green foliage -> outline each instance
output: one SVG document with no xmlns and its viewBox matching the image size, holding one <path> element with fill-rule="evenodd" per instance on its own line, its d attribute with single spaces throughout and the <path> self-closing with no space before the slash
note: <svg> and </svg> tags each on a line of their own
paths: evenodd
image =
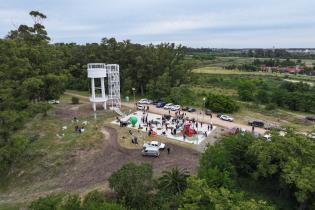
<svg viewBox="0 0 315 210">
<path fill-rule="evenodd" d="M 72 195 L 68 194 L 70 195 L 65 196 L 61 202 L 58 207 L 58 210 L 81 210 L 81 201 L 79 196 L 77 195 Z"/>
<path fill-rule="evenodd" d="M 34 26 L 20 25 L 18 29 L 10 32 L 6 39 L 0 39 L 0 110 L 0 158 L 3 160 L 0 164 L 0 175 L 3 175 L 22 152 L 26 146 L 20 147 L 15 145 L 16 138 L 13 134 L 24 125 L 24 122 L 28 119 L 39 113 L 44 113 L 45 115 L 50 107 L 46 101 L 50 99 L 58 99 L 63 92 L 65 87 L 66 77 L 63 72 L 64 64 L 62 57 L 62 53 L 53 46 L 48 44 L 49 38 L 44 26 L 39 23 L 47 16 L 37 11 L 32 11 L 30 14 L 34 21 Z M 23 141 L 23 146 L 28 141 Z"/>
<path fill-rule="evenodd" d="M 293 134 L 289 134 L 285 137 L 275 136 L 271 142 L 260 141 L 256 142 L 249 148 L 248 153 L 254 156 L 257 162 L 257 170 L 253 174 L 256 179 L 270 179 L 277 180 L 277 185 L 276 187 L 282 190 L 288 191 L 295 196 L 297 201 L 301 206 L 308 205 L 314 206 L 315 187 L 314 183 L 315 167 L 314 163 L 315 159 L 315 143 L 312 141 L 307 139 L 303 136 Z"/>
<path fill-rule="evenodd" d="M 160 177 L 158 181 L 159 181 L 158 186 L 159 184 L 159 189 L 165 192 L 173 194 L 179 194 L 185 190 L 187 186 L 187 181 L 185 180 L 189 177 L 189 173 L 187 170 L 183 169 L 178 169 L 177 167 L 175 168 L 174 168 L 169 171 L 163 171 L 163 175 Z"/>
<path fill-rule="evenodd" d="M 29 210 L 105 210 L 103 209 L 110 210 L 125 210 L 125 208 L 118 204 L 106 201 L 104 194 L 98 191 L 92 191 L 85 196 L 82 203 L 80 197 L 76 194 L 52 194 L 45 197 L 42 197 L 32 202 L 29 206 Z"/>
<path fill-rule="evenodd" d="M 181 207 L 182 210 L 187 209 L 193 210 L 202 209 L 210 209 L 208 210 L 215 209 L 239 209 L 268 210 L 276 209 L 265 201 L 251 199 L 247 198 L 243 193 L 234 192 L 222 187 L 220 188 L 213 188 L 207 184 L 206 180 L 195 178 L 197 177 L 192 177 L 188 179 L 188 187 L 183 196 Z"/>
<path fill-rule="evenodd" d="M 60 204 L 62 200 L 64 195 L 62 194 L 52 194 L 45 197 L 41 197 L 38 199 L 32 202 L 29 207 L 30 210 L 57 210 L 58 205 Z"/>
<path fill-rule="evenodd" d="M 210 94 L 209 94 L 206 99 L 206 100 L 205 104 L 206 108 L 210 109 L 215 112 L 233 113 L 234 112 L 239 110 L 239 107 L 237 103 L 230 97 L 222 95 Z"/>
<path fill-rule="evenodd" d="M 303 209 L 309 209 L 314 207 L 315 187 L 314 182 L 315 164 L 315 143 L 303 136 L 296 134 L 289 129 L 285 137 L 277 135 L 277 133 L 272 134 L 272 141 L 265 141 L 261 139 L 254 139 L 250 134 L 231 136 L 223 138 L 220 142 L 207 148 L 200 160 L 200 165 L 198 173 L 198 177 L 204 180 L 211 189 L 211 187 L 218 188 L 223 187 L 231 190 L 236 189 L 238 180 L 240 179 L 251 180 L 262 186 L 269 185 L 268 191 L 281 193 L 281 196 L 286 195 L 285 199 L 291 200 L 294 196 L 296 205 Z"/>
<path fill-rule="evenodd" d="M 74 96 L 71 98 L 72 104 L 79 104 L 79 97 Z"/>
<path fill-rule="evenodd" d="M 147 164 L 137 165 L 133 163 L 129 163 L 124 165 L 117 171 L 112 174 L 108 179 L 110 188 L 116 193 L 118 200 L 122 202 L 127 206 L 138 209 L 146 209 L 146 206 L 149 205 L 150 199 L 150 193 L 153 188 L 152 175 L 153 175 L 152 166 Z"/>
<path fill-rule="evenodd" d="M 176 104 L 185 105 L 190 105 L 196 100 L 196 96 L 192 90 L 187 86 L 181 85 L 183 86 L 177 87 L 175 87 L 171 88 L 170 94 L 167 98 L 171 101 Z"/>
<path fill-rule="evenodd" d="M 223 149 L 223 145 L 218 145 L 214 146 L 209 146 L 203 154 L 200 160 L 200 166 L 198 172 L 198 176 L 201 178 L 206 180 L 209 185 L 209 186 L 218 187 L 226 187 L 228 188 L 234 186 L 234 181 L 233 179 L 235 172 L 234 166 L 231 164 L 229 155 L 227 151 Z"/>
<path fill-rule="evenodd" d="M 254 94 L 253 89 L 255 88 L 253 83 L 247 82 L 243 82 L 245 83 L 240 84 L 238 88 L 238 94 L 241 100 L 246 101 L 253 101 L 254 99 Z"/>
</svg>

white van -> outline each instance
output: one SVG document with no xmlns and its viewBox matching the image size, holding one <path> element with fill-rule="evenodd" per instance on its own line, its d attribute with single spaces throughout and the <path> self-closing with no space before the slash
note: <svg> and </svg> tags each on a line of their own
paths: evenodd
<svg viewBox="0 0 315 210">
<path fill-rule="evenodd" d="M 147 147 L 143 149 L 141 153 L 142 153 L 143 156 L 150 156 L 159 157 L 160 154 L 159 149 L 158 147 Z"/>
</svg>

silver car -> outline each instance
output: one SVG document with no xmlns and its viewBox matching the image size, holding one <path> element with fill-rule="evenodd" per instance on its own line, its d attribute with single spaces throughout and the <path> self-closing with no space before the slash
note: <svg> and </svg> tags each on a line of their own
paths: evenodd
<svg viewBox="0 0 315 210">
<path fill-rule="evenodd" d="M 143 149 L 141 153 L 142 153 L 143 156 L 148 156 L 159 157 L 160 154 L 159 149 L 158 147 L 147 147 Z"/>
</svg>

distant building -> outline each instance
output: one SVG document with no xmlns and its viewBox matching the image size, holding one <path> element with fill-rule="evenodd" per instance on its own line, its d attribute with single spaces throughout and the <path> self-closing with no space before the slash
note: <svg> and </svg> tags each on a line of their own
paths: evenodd
<svg viewBox="0 0 315 210">
<path fill-rule="evenodd" d="M 267 72 L 271 73 L 272 72 L 284 73 L 297 74 L 305 70 L 303 69 L 305 68 L 303 68 L 299 66 L 280 67 L 270 67 L 265 65 L 261 65 L 261 71 L 263 72 Z"/>
</svg>

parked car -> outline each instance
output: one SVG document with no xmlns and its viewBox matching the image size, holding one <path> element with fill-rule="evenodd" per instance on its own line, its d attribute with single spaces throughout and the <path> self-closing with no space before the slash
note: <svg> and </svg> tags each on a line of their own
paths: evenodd
<svg viewBox="0 0 315 210">
<path fill-rule="evenodd" d="M 219 118 L 223 115 L 225 114 L 223 113 L 217 113 L 217 118 Z"/>
<path fill-rule="evenodd" d="M 146 107 L 142 104 L 138 104 L 137 107 L 138 110 L 144 110 L 145 108 Z"/>
<path fill-rule="evenodd" d="M 61 102 L 58 100 L 49 100 L 48 103 L 51 104 L 59 104 Z"/>
<path fill-rule="evenodd" d="M 189 107 L 187 111 L 190 112 L 195 112 L 197 110 L 195 108 Z"/>
<path fill-rule="evenodd" d="M 186 107 L 182 107 L 182 111 L 188 111 L 189 107 L 185 106 Z"/>
<path fill-rule="evenodd" d="M 164 150 L 165 148 L 165 144 L 161 142 L 157 141 L 152 141 L 145 143 L 143 146 L 143 148 L 150 147 L 156 147 L 160 149 L 160 150 Z"/>
<path fill-rule="evenodd" d="M 315 116 L 306 116 L 305 118 L 310 121 L 315 121 Z"/>
<path fill-rule="evenodd" d="M 165 105 L 164 108 L 165 109 L 172 109 L 170 108 L 174 105 L 171 103 L 169 103 Z"/>
<path fill-rule="evenodd" d="M 160 103 L 165 101 L 159 100 L 153 100 L 152 103 L 154 105 L 158 105 L 156 104 Z"/>
<path fill-rule="evenodd" d="M 158 108 L 162 108 L 167 104 L 164 102 L 160 102 L 158 103 L 157 103 L 156 107 Z"/>
<path fill-rule="evenodd" d="M 149 104 L 150 100 L 146 99 L 142 99 L 137 102 L 139 104 Z"/>
<path fill-rule="evenodd" d="M 230 116 L 226 115 L 221 115 L 220 118 L 221 119 L 225 121 L 228 121 L 233 122 L 234 120 L 234 118 Z"/>
<path fill-rule="evenodd" d="M 147 147 L 145 148 L 141 151 L 141 152 L 143 156 L 150 156 L 159 157 L 160 154 L 159 149 L 158 147 Z"/>
<path fill-rule="evenodd" d="M 177 111 L 181 109 L 181 106 L 179 105 L 175 105 L 171 107 L 171 111 Z"/>
<path fill-rule="evenodd" d="M 272 138 L 270 134 L 267 134 L 262 137 L 267 141 L 271 141 Z"/>
<path fill-rule="evenodd" d="M 315 133 L 311 133 L 306 136 L 311 139 L 315 139 Z"/>
<path fill-rule="evenodd" d="M 128 125 L 129 123 L 130 125 L 130 121 L 128 120 L 124 121 L 122 120 L 118 121 L 120 122 L 120 127 L 127 127 Z"/>
<path fill-rule="evenodd" d="M 210 109 L 206 109 L 205 114 L 208 115 L 212 115 L 212 111 Z"/>
<path fill-rule="evenodd" d="M 264 122 L 260 120 L 252 120 L 248 122 L 248 125 L 256 127 L 264 127 Z"/>
</svg>

